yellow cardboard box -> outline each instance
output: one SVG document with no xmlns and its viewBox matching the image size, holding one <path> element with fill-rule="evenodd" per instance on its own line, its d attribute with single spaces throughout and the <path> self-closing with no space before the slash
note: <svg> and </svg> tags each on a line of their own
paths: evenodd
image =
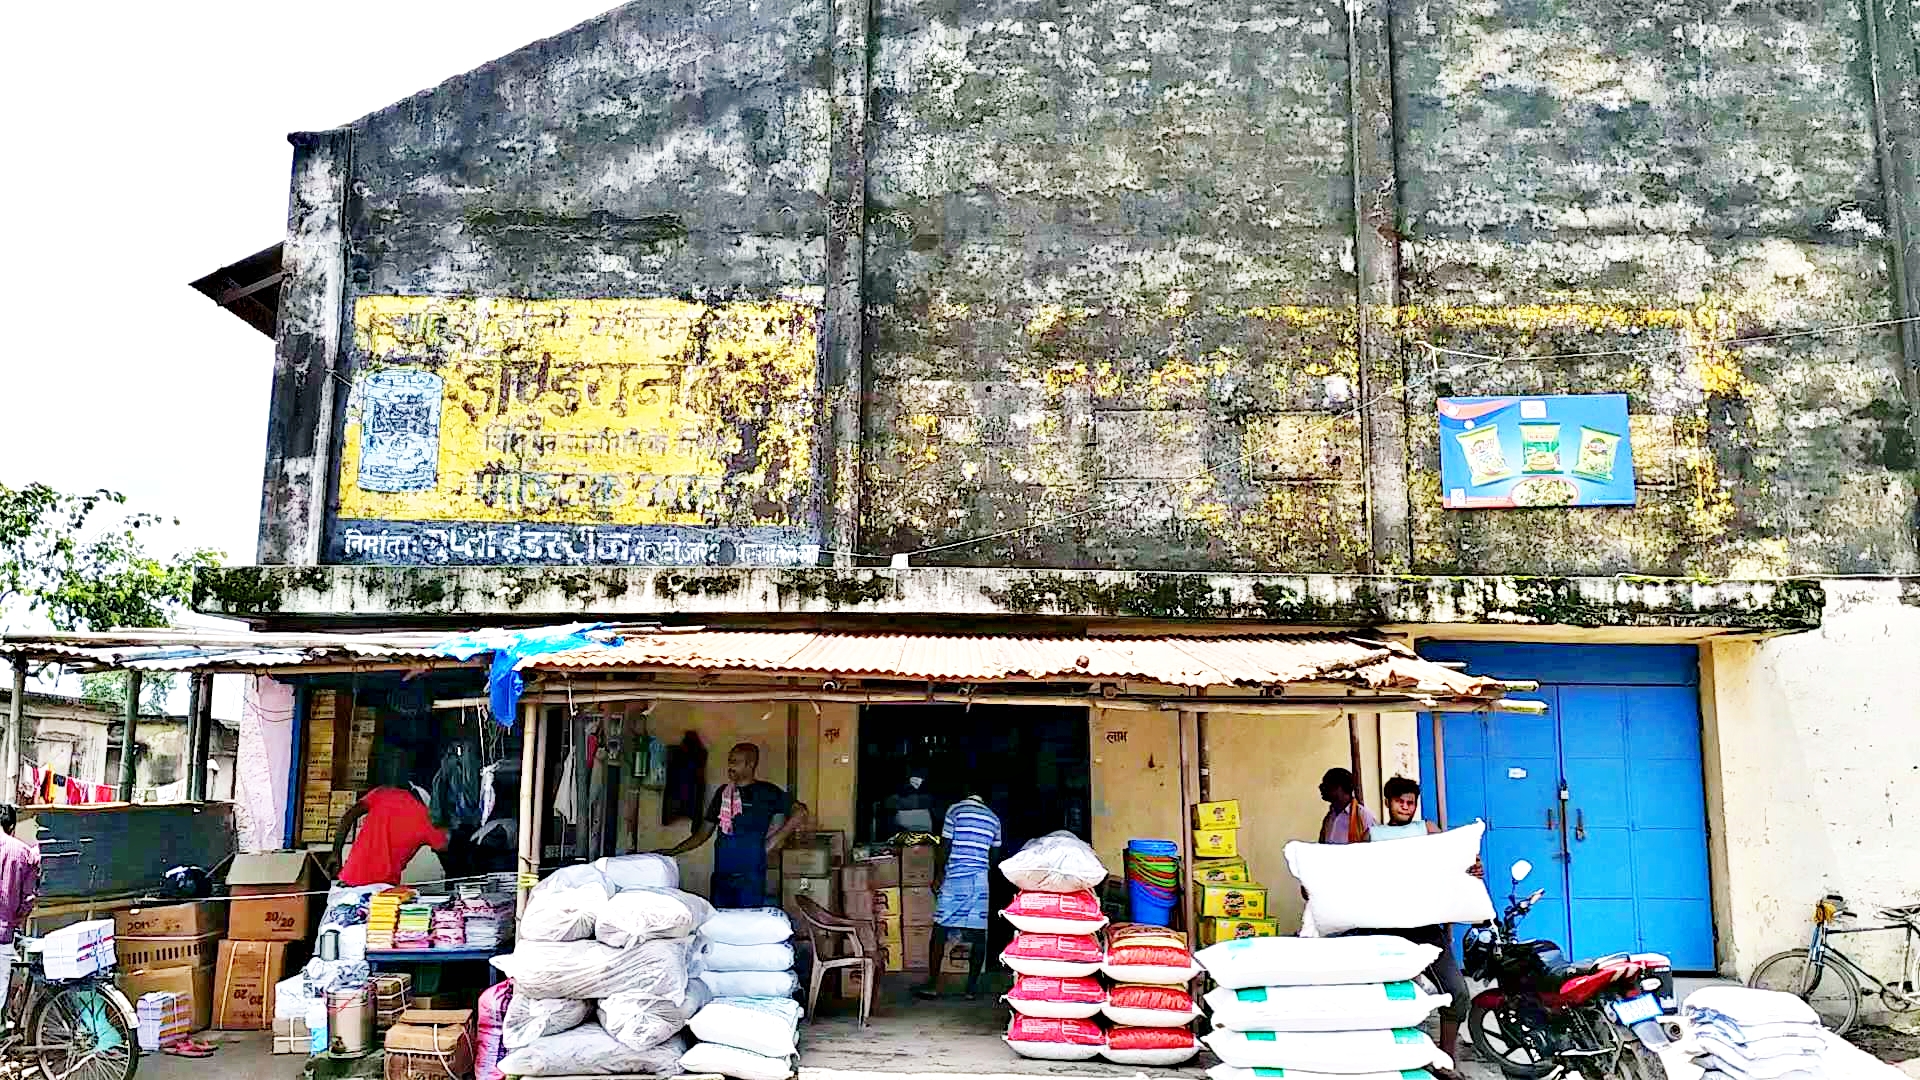
<svg viewBox="0 0 1920 1080">
<path fill-rule="evenodd" d="M 1267 891 L 1265 887 L 1253 884 L 1200 885 L 1201 915 L 1208 918 L 1265 918 L 1267 911 Z"/>
<path fill-rule="evenodd" d="M 1207 918 L 1202 920 L 1200 930 L 1201 943 L 1207 945 L 1242 938 L 1279 936 L 1278 920 L 1266 918 Z"/>
<path fill-rule="evenodd" d="M 1228 859 L 1210 859 L 1196 860 L 1193 868 L 1192 879 L 1196 885 L 1217 884 L 1246 884 L 1252 882 L 1246 861 L 1242 856 Z"/>
<path fill-rule="evenodd" d="M 876 922 L 891 918 L 896 925 L 902 921 L 903 909 L 902 887 L 897 886 L 872 890 L 872 917 Z"/>
<path fill-rule="evenodd" d="M 1239 855 L 1237 847 L 1237 829 L 1215 829 L 1213 830 L 1195 830 L 1193 835 L 1194 845 L 1194 854 L 1196 858 L 1231 858 Z"/>
<path fill-rule="evenodd" d="M 1196 829 L 1218 830 L 1223 829 L 1239 829 L 1242 824 L 1238 800 L 1226 800 L 1222 801 L 1197 803 L 1193 808 L 1193 824 Z"/>
</svg>

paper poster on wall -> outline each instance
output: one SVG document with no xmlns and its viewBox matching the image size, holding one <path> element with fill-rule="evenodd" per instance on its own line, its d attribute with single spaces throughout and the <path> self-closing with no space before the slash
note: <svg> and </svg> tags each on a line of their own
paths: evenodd
<svg viewBox="0 0 1920 1080">
<path fill-rule="evenodd" d="M 1584 506 L 1632 506 L 1636 501 L 1626 395 L 1442 398 L 1438 404 L 1443 505 L 1449 509 Z"/>
</svg>

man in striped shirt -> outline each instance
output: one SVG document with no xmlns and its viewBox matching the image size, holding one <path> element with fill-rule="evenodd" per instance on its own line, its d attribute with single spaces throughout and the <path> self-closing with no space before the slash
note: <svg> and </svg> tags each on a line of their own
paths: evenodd
<svg viewBox="0 0 1920 1080">
<path fill-rule="evenodd" d="M 943 961 L 948 936 L 956 935 L 970 944 L 966 995 L 969 1000 L 977 999 L 987 946 L 989 876 L 993 853 L 1003 841 L 1001 821 L 979 796 L 971 794 L 947 809 L 942 829 L 935 884 L 938 891 L 930 949 L 930 975 L 927 983 L 915 989 L 916 996 L 929 999 L 938 995 L 935 986 Z"/>
</svg>

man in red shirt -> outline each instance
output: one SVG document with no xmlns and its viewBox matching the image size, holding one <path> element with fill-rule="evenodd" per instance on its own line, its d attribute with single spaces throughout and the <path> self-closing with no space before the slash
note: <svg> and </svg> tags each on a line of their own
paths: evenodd
<svg viewBox="0 0 1920 1080">
<path fill-rule="evenodd" d="M 357 887 L 376 884 L 399 885 L 406 866 L 424 845 L 438 852 L 446 851 L 450 835 L 431 821 L 427 805 L 409 787 L 381 786 L 369 791 L 340 821 L 334 845 L 334 864 L 342 866 L 337 876 L 338 884 Z M 342 865 L 340 855 L 356 822 L 361 829 Z"/>
</svg>

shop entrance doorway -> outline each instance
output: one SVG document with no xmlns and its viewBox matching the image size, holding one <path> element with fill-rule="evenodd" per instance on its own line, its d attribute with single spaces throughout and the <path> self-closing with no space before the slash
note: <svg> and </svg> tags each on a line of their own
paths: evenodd
<svg viewBox="0 0 1920 1080">
<path fill-rule="evenodd" d="M 910 822 L 923 807 L 932 832 L 937 835 L 947 807 L 969 794 L 978 794 L 1001 819 L 1004 839 L 999 859 L 1046 832 L 1065 829 L 1091 842 L 1089 716 L 1085 709 L 1046 706 L 867 705 L 862 712 L 856 791 L 856 842 L 882 841 L 897 833 L 903 807 Z M 1011 901 L 1013 889 L 998 872 L 991 874 L 990 910 L 999 911 Z M 1011 925 L 996 917 L 990 920 L 989 955 L 996 955 L 1012 937 Z M 916 793 L 909 781 L 916 775 L 925 781 Z"/>
</svg>

